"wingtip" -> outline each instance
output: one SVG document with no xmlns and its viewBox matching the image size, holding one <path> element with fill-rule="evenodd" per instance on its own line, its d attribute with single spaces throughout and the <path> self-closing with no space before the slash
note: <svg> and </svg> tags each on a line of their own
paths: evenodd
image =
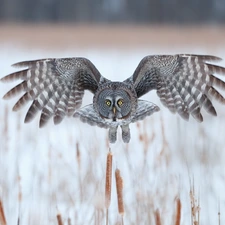
<svg viewBox="0 0 225 225">
<path fill-rule="evenodd" d="M 10 66 L 16 68 L 21 68 L 22 67 L 20 63 L 15 63 Z"/>
<path fill-rule="evenodd" d="M 61 124 L 61 122 L 63 119 L 64 118 L 60 115 L 55 115 L 53 119 L 55 125 L 58 125 L 60 122 Z"/>
<path fill-rule="evenodd" d="M 0 77 L 0 82 L 6 83 L 10 80 L 6 79 L 8 78 L 8 74 L 7 76 L 5 76 L 1 78 Z"/>
<path fill-rule="evenodd" d="M 204 122 L 203 121 L 203 117 L 201 113 L 199 113 L 195 115 L 193 113 L 192 116 L 200 123 Z"/>
<path fill-rule="evenodd" d="M 30 122 L 31 121 L 26 120 L 26 119 L 25 117 L 24 122 L 26 124 Z"/>
<path fill-rule="evenodd" d="M 156 113 L 157 112 L 160 111 L 160 107 L 156 105 L 155 108 Z"/>
<path fill-rule="evenodd" d="M 30 117 L 30 112 L 28 111 L 24 119 L 24 123 L 29 123 L 32 119 L 31 115 Z"/>
<path fill-rule="evenodd" d="M 4 100 L 8 100 L 9 98 L 10 97 L 6 94 L 1 98 Z"/>
<path fill-rule="evenodd" d="M 206 55 L 190 54 L 180 54 L 184 57 L 197 57 L 203 60 L 203 61 L 214 62 L 219 62 L 223 60 L 223 58 L 217 56 L 211 55 Z"/>
<path fill-rule="evenodd" d="M 15 68 L 28 67 L 29 65 L 29 61 L 25 61 L 21 62 L 18 62 L 11 65 L 11 66 Z"/>
<path fill-rule="evenodd" d="M 217 116 L 217 112 L 215 108 L 213 107 L 211 107 L 209 111 L 208 109 L 208 111 L 211 115 L 216 117 Z"/>
<path fill-rule="evenodd" d="M 207 55 L 205 60 L 208 61 L 210 61 L 213 62 L 211 61 L 215 62 L 219 62 L 223 60 L 223 58 L 216 56 L 209 55 L 208 57 Z M 203 55 L 203 57 L 204 57 L 204 56 Z"/>
<path fill-rule="evenodd" d="M 18 110 L 18 109 L 17 105 L 14 105 L 12 109 L 12 111 L 17 112 Z"/>
<path fill-rule="evenodd" d="M 44 127 L 45 127 L 46 123 L 40 120 L 39 123 L 39 127 L 40 129 Z"/>
<path fill-rule="evenodd" d="M 178 111 L 178 113 L 181 117 L 183 119 L 186 121 L 189 121 L 189 116 L 190 116 L 188 112 L 186 111 Z"/>
</svg>

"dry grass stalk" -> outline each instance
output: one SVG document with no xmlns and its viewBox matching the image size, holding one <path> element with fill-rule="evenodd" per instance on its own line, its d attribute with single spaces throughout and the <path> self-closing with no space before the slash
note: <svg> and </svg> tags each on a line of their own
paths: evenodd
<svg viewBox="0 0 225 225">
<path fill-rule="evenodd" d="M 4 210 L 2 201 L 0 199 L 0 224 L 2 225 L 6 225 L 7 224 L 6 221 Z"/>
<path fill-rule="evenodd" d="M 60 214 L 57 214 L 57 219 L 58 225 L 63 225 L 62 219 Z"/>
<path fill-rule="evenodd" d="M 111 193 L 112 177 L 112 154 L 110 151 L 107 156 L 106 165 L 106 173 L 105 190 L 105 207 L 108 209 L 110 205 L 111 199 Z"/>
<path fill-rule="evenodd" d="M 110 224 L 109 223 L 108 218 L 108 209 L 110 205 L 111 201 L 111 194 L 112 178 L 112 154 L 109 150 L 108 156 L 107 154 L 106 167 L 106 173 L 105 190 L 105 199 L 106 215 L 106 225 Z"/>
<path fill-rule="evenodd" d="M 120 174 L 120 170 L 118 169 L 117 168 L 115 172 L 116 184 L 117 194 L 118 208 L 119 214 L 123 215 L 124 214 L 124 210 L 123 195 L 123 180 Z"/>
<path fill-rule="evenodd" d="M 4 112 L 4 124 L 3 135 L 5 139 L 5 144 L 4 148 L 7 152 L 8 148 L 8 139 L 9 141 L 8 130 L 9 130 L 8 127 L 8 108 L 6 105 Z"/>
<path fill-rule="evenodd" d="M 163 144 L 162 149 L 160 155 L 165 155 L 166 157 L 167 163 L 168 165 L 168 157 L 166 152 L 164 151 L 169 148 L 169 144 L 166 137 L 165 132 L 166 134 L 165 129 L 162 117 L 161 118 L 161 132 L 162 130 L 161 135 L 162 133 Z"/>
<path fill-rule="evenodd" d="M 218 225 L 222 224 L 220 222 L 220 210 L 218 213 Z"/>
<path fill-rule="evenodd" d="M 200 207 L 199 202 L 200 202 L 198 198 L 198 202 L 195 198 L 195 194 L 194 183 L 194 181 L 191 189 L 190 187 L 190 193 L 191 209 L 191 215 L 192 225 L 199 225 L 200 223 Z"/>
<path fill-rule="evenodd" d="M 181 219 L 181 203 L 180 198 L 177 198 L 176 201 L 176 210 L 175 221 L 175 225 L 180 225 Z"/>
<path fill-rule="evenodd" d="M 7 105 L 4 110 L 4 133 L 5 135 L 8 134 L 8 114 L 9 116 L 8 110 L 9 112 Z"/>
<path fill-rule="evenodd" d="M 159 210 L 157 210 L 159 209 L 155 210 L 154 214 L 155 220 L 155 224 L 157 225 L 161 225 L 161 220 Z"/>
<path fill-rule="evenodd" d="M 218 225 L 222 224 L 220 222 L 220 204 L 219 202 L 218 209 Z"/>
<path fill-rule="evenodd" d="M 68 225 L 71 225 L 71 219 L 69 217 L 68 221 Z"/>
<path fill-rule="evenodd" d="M 102 224 L 102 223 L 104 220 L 104 215 L 105 217 L 104 210 L 105 209 L 98 207 L 100 208 L 96 208 L 92 218 L 93 218 L 94 224 L 97 225 Z"/>
<path fill-rule="evenodd" d="M 78 165 L 79 169 L 80 167 L 80 151 L 79 144 L 77 141 L 76 146 L 76 157 Z"/>
<path fill-rule="evenodd" d="M 162 223 L 161 224 L 161 219 L 160 214 L 158 209 L 156 209 L 154 213 L 155 220 L 155 224 L 157 225 L 161 225 Z"/>
<path fill-rule="evenodd" d="M 18 180 L 18 187 L 19 185 L 18 190 L 19 188 L 18 195 L 18 201 L 21 202 L 22 200 L 22 192 L 21 181 L 21 177 L 19 174 L 17 178 Z"/>
</svg>

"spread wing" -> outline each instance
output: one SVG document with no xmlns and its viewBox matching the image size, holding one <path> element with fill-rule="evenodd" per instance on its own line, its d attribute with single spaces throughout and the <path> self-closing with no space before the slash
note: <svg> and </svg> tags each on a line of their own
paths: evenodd
<svg viewBox="0 0 225 225">
<path fill-rule="evenodd" d="M 99 72 L 93 64 L 87 58 L 62 58 L 56 59 L 52 59 L 44 59 L 32 61 L 26 61 L 17 63 L 12 66 L 27 68 L 19 72 L 15 72 L 2 78 L 1 81 L 6 82 L 20 79 L 23 81 L 5 94 L 3 98 L 6 99 L 16 96 L 23 92 L 25 92 L 21 98 L 16 103 L 13 108 L 14 112 L 18 110 L 31 100 L 33 101 L 25 117 L 25 122 L 29 122 L 34 118 L 38 111 L 42 111 L 40 119 L 40 128 L 54 115 L 54 123 L 56 124 L 60 123 L 65 116 L 70 116 L 81 106 L 84 93 L 84 90 L 88 90 L 95 93 L 100 83 L 107 81 Z"/>
<path fill-rule="evenodd" d="M 159 97 L 164 106 L 166 106 L 170 111 L 174 113 L 176 112 L 185 119 L 188 120 L 190 114 L 197 120 L 201 122 L 203 118 L 201 114 L 201 108 L 203 108 L 209 113 L 216 116 L 216 111 L 212 103 L 212 99 L 215 99 L 224 104 L 225 104 L 225 99 L 216 88 L 225 89 L 225 83 L 213 74 L 225 75 L 225 68 L 212 64 L 214 62 L 222 60 L 216 56 L 179 54 L 180 55 L 159 55 L 147 56 L 142 59 L 132 76 L 125 81 L 133 84 L 137 93 L 137 96 L 140 97 L 148 92 L 152 90 L 156 90 Z"/>
</svg>

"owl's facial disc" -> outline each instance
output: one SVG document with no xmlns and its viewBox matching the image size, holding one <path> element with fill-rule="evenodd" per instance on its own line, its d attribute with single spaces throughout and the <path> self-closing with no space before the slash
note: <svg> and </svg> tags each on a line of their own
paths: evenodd
<svg viewBox="0 0 225 225">
<path fill-rule="evenodd" d="M 98 97 L 98 101 L 101 102 L 98 109 L 100 115 L 105 118 L 107 119 L 111 119 L 114 121 L 116 121 L 118 119 L 123 119 L 123 118 L 128 116 L 131 110 L 131 103 L 130 96 L 125 90 L 121 89 L 111 90 L 113 89 L 104 89 L 103 91 L 99 93 Z"/>
</svg>

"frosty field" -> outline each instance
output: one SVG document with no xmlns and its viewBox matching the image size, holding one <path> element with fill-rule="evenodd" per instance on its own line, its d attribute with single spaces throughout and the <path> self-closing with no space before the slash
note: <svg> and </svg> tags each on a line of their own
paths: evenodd
<svg viewBox="0 0 225 225">
<path fill-rule="evenodd" d="M 21 225 L 57 224 L 57 215 L 61 216 L 63 224 L 106 224 L 106 211 L 104 206 L 106 157 L 110 147 L 113 157 L 113 174 L 116 168 L 120 170 L 123 180 L 123 190 L 125 213 L 123 217 L 124 224 L 154 224 L 158 225 L 199 224 L 225 224 L 225 218 L 225 144 L 225 106 L 215 103 L 218 115 L 215 119 L 203 111 L 204 122 L 200 124 L 191 117 L 188 123 L 176 115 L 171 114 L 160 102 L 154 91 L 143 98 L 159 105 L 161 110 L 141 122 L 131 125 L 131 140 L 129 144 L 124 144 L 121 139 L 119 131 L 117 144 L 109 145 L 107 139 L 107 130 L 85 124 L 74 118 L 65 118 L 60 125 L 54 126 L 52 121 L 42 129 L 38 128 L 38 117 L 28 125 L 23 123 L 24 117 L 29 106 L 16 113 L 11 110 L 17 98 L 7 101 L 0 99 L 0 198 L 8 225 L 19 223 Z M 0 59 L 1 77 L 16 70 L 9 66 L 16 62 L 26 60 L 53 57 L 64 57 L 81 56 L 89 58 L 104 76 L 112 80 L 124 80 L 132 74 L 141 59 L 148 54 L 162 54 L 187 53 L 216 55 L 225 59 L 224 45 L 214 47 L 206 43 L 199 48 L 195 45 L 180 45 L 161 48 L 159 43 L 155 47 L 153 43 L 145 48 L 136 46 L 134 50 L 130 46 L 126 48 L 104 47 L 103 48 L 74 46 L 70 49 L 48 48 L 35 47 L 35 43 L 28 47 L 15 42 L 1 41 L 0 46 Z M 109 209 L 109 224 L 122 224 L 121 216 L 118 212 L 115 180 L 113 176 L 112 195 L 112 199 Z M 4 95 L 16 83 L 0 83 L 0 96 Z M 181 223 L 175 223 L 178 216 L 177 206 L 180 199 L 181 205 Z M 92 96 L 89 92 L 83 101 L 83 105 L 91 103 Z M 0 212 L 0 224 L 4 222 Z M 225 60 L 218 64 L 225 66 Z"/>
</svg>

